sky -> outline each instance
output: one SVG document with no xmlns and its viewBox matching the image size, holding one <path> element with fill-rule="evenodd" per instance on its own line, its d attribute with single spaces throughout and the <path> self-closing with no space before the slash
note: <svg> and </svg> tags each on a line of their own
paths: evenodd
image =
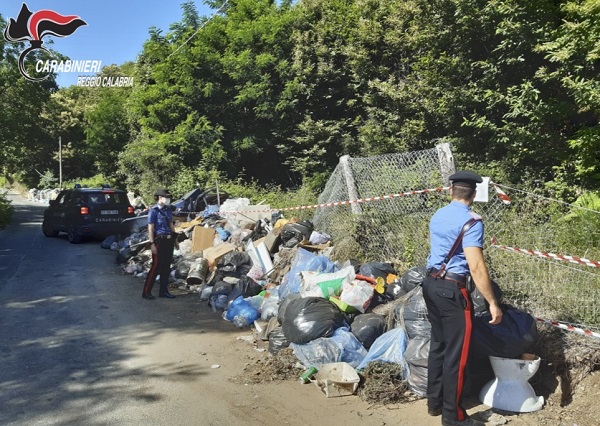
<svg viewBox="0 0 600 426">
<path fill-rule="evenodd" d="M 16 19 L 24 2 L 31 12 L 47 9 L 63 15 L 78 15 L 87 25 L 78 28 L 74 33 L 66 37 L 46 36 L 43 41 L 53 39 L 52 49 L 57 51 L 73 60 L 102 60 L 102 66 L 114 64 L 120 65 L 127 61 L 135 61 L 149 35 L 148 29 L 153 26 L 163 30 L 163 34 L 167 33 L 171 24 L 182 20 L 181 4 L 186 0 L 16 0 L 0 0 L 0 14 L 6 22 L 11 18 Z M 77 83 L 78 76 L 86 73 L 63 73 L 58 74 L 57 81 L 59 87 L 66 87 Z M 199 16 L 211 16 L 214 12 L 200 0 L 194 0 Z"/>
</svg>

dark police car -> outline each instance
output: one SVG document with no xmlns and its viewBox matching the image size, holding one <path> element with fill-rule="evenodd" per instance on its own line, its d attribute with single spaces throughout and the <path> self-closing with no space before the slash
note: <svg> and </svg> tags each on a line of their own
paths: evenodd
<svg viewBox="0 0 600 426">
<path fill-rule="evenodd" d="M 75 188 L 62 190 L 55 200 L 50 200 L 50 205 L 44 212 L 44 217 L 42 227 L 43 232 L 46 237 L 56 237 L 61 231 L 67 233 L 69 242 L 74 244 L 81 243 L 83 236 L 104 237 L 111 235 L 123 234 L 126 230 L 121 221 L 134 216 L 134 210 L 129 201 L 125 191 L 110 188 L 106 186 L 99 188 L 85 188 L 75 184 Z"/>
</svg>

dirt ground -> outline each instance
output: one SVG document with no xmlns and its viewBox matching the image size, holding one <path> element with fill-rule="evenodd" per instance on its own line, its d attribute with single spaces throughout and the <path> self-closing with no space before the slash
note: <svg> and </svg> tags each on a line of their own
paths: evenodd
<svg viewBox="0 0 600 426">
<path fill-rule="evenodd" d="M 401 398 L 401 402 L 383 404 L 375 402 L 367 403 L 359 395 L 336 398 L 326 398 L 315 384 L 301 385 L 298 379 L 303 370 L 295 358 L 291 349 L 284 349 L 276 356 L 272 356 L 266 350 L 269 344 L 260 340 L 257 333 L 249 329 L 246 333 L 238 338 L 246 343 L 249 354 L 240 374 L 235 374 L 228 379 L 239 385 L 245 385 L 275 387 L 281 384 L 320 396 L 320 404 L 311 406 L 316 418 L 329 415 L 333 411 L 337 412 L 345 407 L 358 418 L 373 420 L 364 424 L 377 424 L 381 425 L 392 424 L 434 425 L 440 424 L 440 418 L 427 417 L 425 401 L 407 391 Z M 570 400 L 566 401 L 561 390 L 561 380 L 548 373 L 541 372 L 533 379 L 536 390 L 543 389 L 547 392 L 552 388 L 555 390 L 546 395 L 546 403 L 539 412 L 518 414 L 492 409 L 480 403 L 476 398 L 470 397 L 465 404 L 471 416 L 490 425 L 502 425 L 507 424 L 532 426 L 536 425 L 569 426 L 595 426 L 600 424 L 600 416 L 595 405 L 600 397 L 600 371 L 589 374 L 578 384 Z M 289 394 L 279 394 L 278 398 L 295 398 L 296 390 Z"/>
</svg>

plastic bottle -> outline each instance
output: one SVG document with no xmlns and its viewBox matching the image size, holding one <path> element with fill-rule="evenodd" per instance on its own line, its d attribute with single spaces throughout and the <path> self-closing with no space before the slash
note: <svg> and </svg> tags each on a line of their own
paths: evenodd
<svg viewBox="0 0 600 426">
<path fill-rule="evenodd" d="M 306 384 L 311 382 L 311 380 L 316 373 L 317 375 L 318 370 L 316 367 L 312 366 L 301 375 L 299 380 L 301 384 Z"/>
</svg>

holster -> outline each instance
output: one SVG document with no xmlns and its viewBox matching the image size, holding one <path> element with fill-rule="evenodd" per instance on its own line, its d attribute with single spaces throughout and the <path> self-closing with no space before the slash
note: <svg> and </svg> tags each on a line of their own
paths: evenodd
<svg viewBox="0 0 600 426">
<path fill-rule="evenodd" d="M 472 293 L 475 289 L 476 288 L 475 283 L 471 275 L 469 274 L 467 274 L 465 284 L 465 288 L 468 293 Z"/>
</svg>

